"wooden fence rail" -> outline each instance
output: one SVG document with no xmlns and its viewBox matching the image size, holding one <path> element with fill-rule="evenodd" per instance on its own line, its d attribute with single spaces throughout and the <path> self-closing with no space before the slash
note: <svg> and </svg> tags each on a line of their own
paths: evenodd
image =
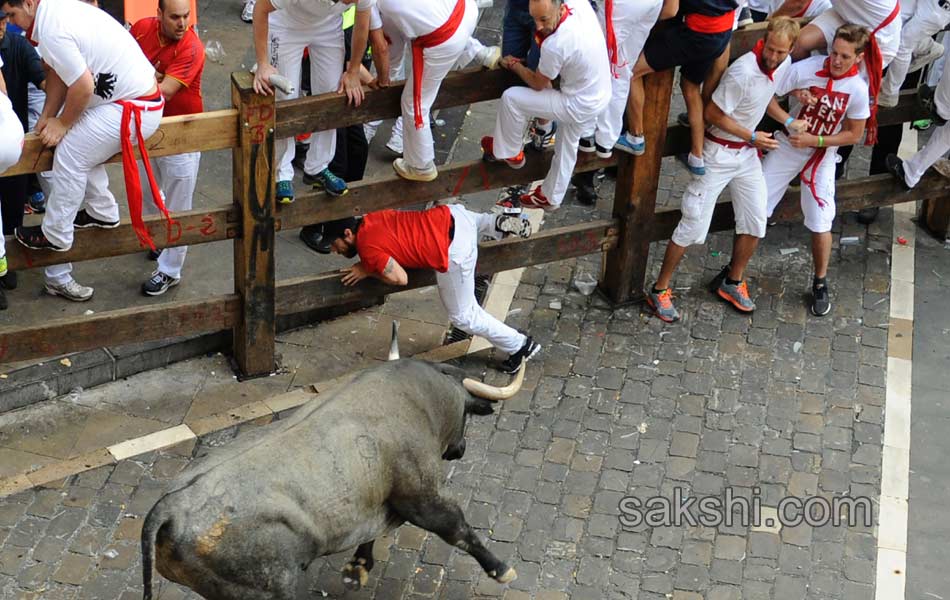
<svg viewBox="0 0 950 600">
<path fill-rule="evenodd" d="M 165 247 L 233 240 L 235 293 L 203 299 L 103 312 L 93 316 L 63 318 L 33 326 L 0 328 L 0 364 L 113 345 L 233 329 L 234 355 L 244 376 L 262 375 L 274 370 L 275 317 L 337 306 L 399 291 L 373 280 L 354 287 L 343 287 L 336 272 L 275 281 L 275 231 L 388 208 L 396 208 L 519 184 L 542 178 L 550 165 L 550 153 L 529 153 L 527 165 L 517 172 L 502 165 L 473 161 L 442 166 L 438 180 L 427 183 L 409 182 L 389 173 L 352 184 L 344 202 L 314 191 L 302 193 L 293 205 L 274 205 L 273 142 L 278 138 L 398 116 L 402 84 L 368 93 L 360 108 L 347 107 L 344 98 L 331 94 L 282 102 L 252 94 L 250 74 L 236 72 L 232 77 L 232 108 L 192 116 L 167 118 L 147 143 L 152 156 L 226 149 L 232 149 L 234 202 L 227 205 L 175 214 L 179 226 L 167 233 L 159 216 L 145 219 L 157 244 Z M 511 239 L 482 244 L 477 271 L 483 274 L 602 252 L 606 255 L 599 289 L 616 305 L 641 299 L 650 242 L 668 239 L 680 218 L 680 210 L 654 210 L 661 158 L 687 151 L 688 130 L 668 120 L 673 77 L 668 71 L 646 78 L 648 138 L 663 141 L 638 160 L 620 152 L 607 161 L 582 153 L 575 170 L 579 172 L 617 164 L 618 176 L 612 218 L 541 231 L 527 240 Z M 9 268 L 22 269 L 136 253 L 142 249 L 128 222 L 113 230 L 77 230 L 73 248 L 67 253 L 31 251 L 10 239 L 7 244 Z M 836 197 L 839 212 L 927 198 L 941 208 L 950 197 L 950 180 L 929 173 L 912 192 L 904 192 L 886 175 L 838 183 Z M 508 72 L 471 69 L 448 75 L 434 106 L 442 108 L 493 100 L 518 81 Z M 53 154 L 30 135 L 20 161 L 3 176 L 49 170 Z M 903 93 L 897 107 L 881 111 L 881 124 L 901 123 L 923 116 L 912 93 Z M 732 52 L 735 57 L 751 48 L 764 30 L 760 24 L 734 34 Z M 774 216 L 781 221 L 801 220 L 795 187 Z M 732 205 L 722 201 L 717 207 L 711 228 L 715 231 L 733 228 Z M 409 288 L 434 284 L 432 272 L 410 272 Z"/>
</svg>

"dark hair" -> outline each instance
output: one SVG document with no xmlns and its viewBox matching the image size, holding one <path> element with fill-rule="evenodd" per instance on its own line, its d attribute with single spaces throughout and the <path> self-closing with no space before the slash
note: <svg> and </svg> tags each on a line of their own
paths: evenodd
<svg viewBox="0 0 950 600">
<path fill-rule="evenodd" d="M 165 8 L 165 4 L 164 0 L 158 0 L 158 9 L 164 12 Z"/>
<path fill-rule="evenodd" d="M 355 217 L 348 217 L 338 220 L 330 221 L 324 224 L 323 231 L 323 238 L 331 242 L 344 237 L 346 228 L 350 230 L 355 234 L 360 226 L 361 220 Z"/>
<path fill-rule="evenodd" d="M 19 7 L 23 5 L 24 0 L 0 0 L 0 7 L 7 5 L 13 8 Z"/>
<path fill-rule="evenodd" d="M 834 40 L 841 39 L 854 45 L 856 54 L 860 54 L 864 52 L 870 40 L 870 34 L 868 30 L 861 26 L 853 24 L 845 24 L 838 28 L 835 33 Z"/>
</svg>

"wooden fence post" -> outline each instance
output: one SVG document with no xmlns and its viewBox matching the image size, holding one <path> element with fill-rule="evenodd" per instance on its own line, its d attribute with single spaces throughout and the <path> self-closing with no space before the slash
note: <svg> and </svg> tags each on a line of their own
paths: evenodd
<svg viewBox="0 0 950 600">
<path fill-rule="evenodd" d="M 926 226 L 934 235 L 944 238 L 950 238 L 950 204 L 947 200 L 928 198 L 923 201 L 920 212 Z"/>
<path fill-rule="evenodd" d="M 276 324 L 275 301 L 275 175 L 274 152 L 275 130 L 275 97 L 257 95 L 252 88 L 253 75 L 246 73 L 232 73 L 232 103 L 238 110 L 239 143 L 233 152 L 233 185 L 234 201 L 240 210 L 241 236 L 234 241 L 234 290 L 241 297 L 241 306 L 233 330 L 233 350 L 237 366 L 244 377 L 265 375 L 275 371 L 275 344 Z"/>
<path fill-rule="evenodd" d="M 605 254 L 604 268 L 599 286 L 610 302 L 617 306 L 641 300 L 649 260 L 650 233 L 654 220 L 656 196 L 669 115 L 674 70 L 669 70 L 648 75 L 645 79 L 644 133 L 647 143 L 646 154 L 635 158 L 624 152 L 615 152 L 618 156 L 618 168 L 613 211 L 613 216 L 620 221 L 619 243 Z"/>
</svg>

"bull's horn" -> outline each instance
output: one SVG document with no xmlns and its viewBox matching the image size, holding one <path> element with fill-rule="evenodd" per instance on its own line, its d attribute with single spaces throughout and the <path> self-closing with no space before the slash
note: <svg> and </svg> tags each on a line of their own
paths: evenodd
<svg viewBox="0 0 950 600">
<path fill-rule="evenodd" d="M 391 343 L 388 358 L 389 361 L 398 360 L 400 357 L 398 343 L 398 336 L 399 320 L 392 320 L 392 326 Z"/>
<path fill-rule="evenodd" d="M 503 387 L 492 386 L 480 381 L 469 378 L 463 379 L 462 383 L 465 389 L 474 395 L 489 400 L 496 401 L 509 399 L 515 395 L 522 387 L 527 361 L 522 361 L 520 368 L 512 381 L 507 385 Z"/>
</svg>

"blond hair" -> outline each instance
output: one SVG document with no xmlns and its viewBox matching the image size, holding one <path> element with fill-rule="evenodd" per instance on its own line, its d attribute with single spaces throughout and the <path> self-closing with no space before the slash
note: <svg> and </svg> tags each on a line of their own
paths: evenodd
<svg viewBox="0 0 950 600">
<path fill-rule="evenodd" d="M 795 20 L 786 16 L 779 16 L 769 20 L 767 31 L 767 36 L 776 35 L 780 35 L 786 37 L 793 45 L 796 41 L 801 29 L 799 23 Z"/>
</svg>

